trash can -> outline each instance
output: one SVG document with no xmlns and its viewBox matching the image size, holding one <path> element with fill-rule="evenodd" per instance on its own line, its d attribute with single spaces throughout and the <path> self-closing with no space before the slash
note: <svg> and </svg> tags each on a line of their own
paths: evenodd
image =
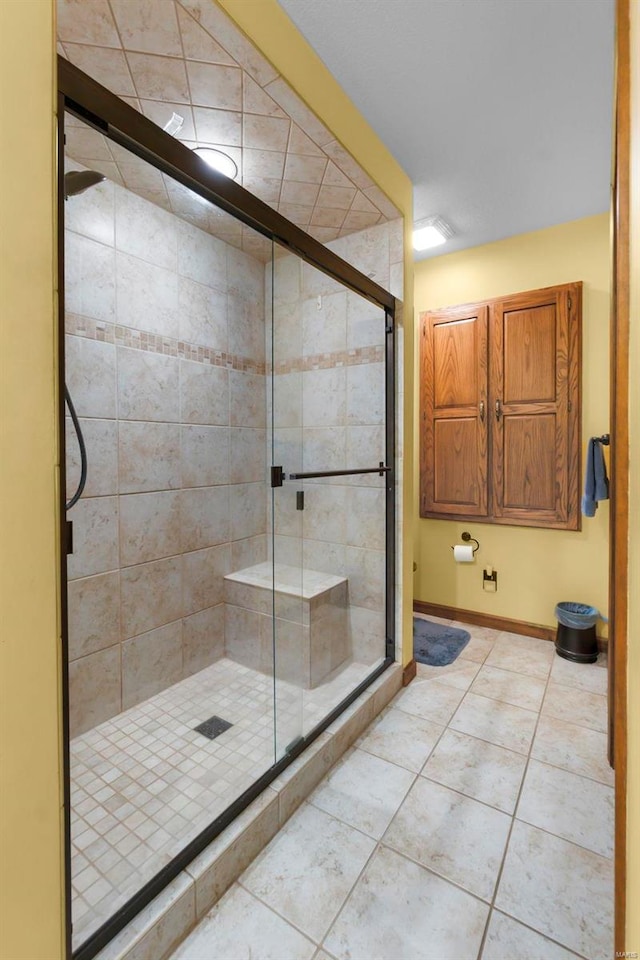
<svg viewBox="0 0 640 960">
<path fill-rule="evenodd" d="M 556 651 L 559 656 L 572 661 L 582 663 L 592 663 L 597 660 L 598 652 L 595 625 L 600 615 L 596 608 L 583 604 L 572 602 L 564 602 L 556 604 L 555 613 L 558 623 L 555 644 Z"/>
</svg>

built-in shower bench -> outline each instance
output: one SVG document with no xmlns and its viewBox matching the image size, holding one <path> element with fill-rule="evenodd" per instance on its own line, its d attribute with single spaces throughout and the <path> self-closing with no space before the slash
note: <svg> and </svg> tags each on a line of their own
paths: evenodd
<svg viewBox="0 0 640 960">
<path fill-rule="evenodd" d="M 274 622 L 275 626 L 275 672 L 277 677 L 308 688 L 317 686 L 349 656 L 348 578 L 268 561 L 225 575 L 225 647 L 228 658 L 270 674 L 274 671 Z"/>
</svg>

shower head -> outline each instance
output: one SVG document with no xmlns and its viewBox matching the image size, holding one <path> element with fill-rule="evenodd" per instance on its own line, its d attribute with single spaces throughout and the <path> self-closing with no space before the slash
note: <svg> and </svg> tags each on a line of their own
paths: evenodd
<svg viewBox="0 0 640 960">
<path fill-rule="evenodd" d="M 66 173 L 64 177 L 65 199 L 78 195 L 93 186 L 105 180 L 105 176 L 98 172 L 90 170 L 82 171 L 70 171 Z"/>
</svg>

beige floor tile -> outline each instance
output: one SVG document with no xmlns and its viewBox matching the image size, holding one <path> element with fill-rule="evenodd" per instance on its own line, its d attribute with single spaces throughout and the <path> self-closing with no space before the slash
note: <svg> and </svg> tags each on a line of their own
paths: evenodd
<svg viewBox="0 0 640 960">
<path fill-rule="evenodd" d="M 495 629 L 478 625 L 465 623 L 458 621 L 451 621 L 451 626 L 464 630 L 470 633 L 472 638 L 479 639 L 492 643 L 498 638 L 500 631 Z"/>
<path fill-rule="evenodd" d="M 514 811 L 527 759 L 522 755 L 468 735 L 447 728 L 422 771 L 421 775 L 510 814 Z"/>
<path fill-rule="evenodd" d="M 480 664 L 470 660 L 465 660 L 460 657 L 451 664 L 440 667 L 435 667 L 424 664 L 417 663 L 416 680 L 434 680 L 466 691 L 472 683 L 480 668 Z"/>
<path fill-rule="evenodd" d="M 235 960 L 249 960 L 258 956 L 262 960 L 311 960 L 316 948 L 314 944 L 275 913 L 242 888 L 236 884 L 206 916 L 172 956 L 170 960 L 203 960 L 210 957 L 231 958 Z"/>
<path fill-rule="evenodd" d="M 480 663 L 484 662 L 493 649 L 494 641 L 475 637 L 473 637 L 460 653 L 459 659 Z"/>
<path fill-rule="evenodd" d="M 554 682 L 552 678 L 548 686 L 541 713 L 542 715 L 563 720 L 598 731 L 606 733 L 608 726 L 607 696 L 561 683 Z"/>
<path fill-rule="evenodd" d="M 613 869 L 611 861 L 527 824 L 515 821 L 495 903 L 497 908 L 585 957 L 602 958 L 611 956 L 613 948 L 612 926 L 613 916 Z"/>
<path fill-rule="evenodd" d="M 397 695 L 394 701 L 394 707 L 414 716 L 421 717 L 439 724 L 446 725 L 457 708 L 464 694 L 464 690 L 431 680 L 423 680 L 415 679 L 407 688 Z"/>
<path fill-rule="evenodd" d="M 384 843 L 419 862 L 485 900 L 490 900 L 493 894 L 511 823 L 510 817 L 494 809 L 433 782 L 418 778 L 383 838 Z"/>
<path fill-rule="evenodd" d="M 322 940 L 375 847 L 375 841 L 332 817 L 315 807 L 305 804 L 292 818 L 279 834 L 240 878 L 242 885 L 317 942 Z"/>
<path fill-rule="evenodd" d="M 606 695 L 607 691 L 607 680 L 608 672 L 600 667 L 599 663 L 587 664 L 574 663 L 556 655 L 554 659 L 551 674 L 551 679 L 556 682 L 581 689 L 595 694 Z"/>
<path fill-rule="evenodd" d="M 529 764 L 516 814 L 518 818 L 610 859 L 613 855 L 614 813 L 614 789 L 608 786 L 532 759 Z"/>
<path fill-rule="evenodd" d="M 554 648 L 549 642 L 502 633 L 498 638 L 491 652 L 486 660 L 486 665 L 544 680 L 548 678 L 554 654 Z"/>
<path fill-rule="evenodd" d="M 522 924 L 494 909 L 491 916 L 481 960 L 531 960 L 575 960 L 575 955 Z"/>
<path fill-rule="evenodd" d="M 479 696 L 468 692 L 450 722 L 450 728 L 471 735 L 522 754 L 528 754 L 538 716 L 537 713 L 509 704 Z"/>
<path fill-rule="evenodd" d="M 449 625 L 452 621 L 434 616 L 426 614 L 414 613 L 414 617 L 419 619 L 424 620 L 442 625 Z"/>
<path fill-rule="evenodd" d="M 541 717 L 536 734 L 531 753 L 534 758 L 565 769 L 577 774 L 594 779 L 609 785 L 613 785 L 613 772 L 607 760 L 607 735 L 555 718 Z"/>
<path fill-rule="evenodd" d="M 410 715 L 392 708 L 380 719 L 371 726 L 363 738 L 356 743 L 362 749 L 377 756 L 406 768 L 416 773 L 421 769 L 443 731 L 443 727 L 430 721 Z"/>
<path fill-rule="evenodd" d="M 372 859 L 350 896 L 338 920 L 327 937 L 324 946 L 337 960 L 386 960 L 404 958 L 412 960 L 459 960 L 476 957 L 482 937 L 488 911 L 487 905 L 391 850 L 380 848 Z"/>
<path fill-rule="evenodd" d="M 329 814 L 375 838 L 380 838 L 388 826 L 414 780 L 414 773 L 360 750 L 356 749 L 339 764 L 309 798 L 310 803 Z"/>
<path fill-rule="evenodd" d="M 485 663 L 480 670 L 470 688 L 472 693 L 494 699 L 530 710 L 536 711 L 540 709 L 545 690 L 545 681 L 531 677 L 492 667 Z"/>
</svg>

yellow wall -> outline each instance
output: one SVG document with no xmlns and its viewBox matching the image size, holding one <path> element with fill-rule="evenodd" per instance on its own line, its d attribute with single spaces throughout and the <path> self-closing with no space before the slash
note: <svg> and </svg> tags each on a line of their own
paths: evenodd
<svg viewBox="0 0 640 960">
<path fill-rule="evenodd" d="M 628 685 L 627 709 L 628 714 L 627 873 L 627 926 L 626 949 L 630 951 L 640 951 L 640 836 L 640 699 L 638 695 L 640 672 L 640 394 L 640 2 L 631 0 L 632 22 L 631 50 L 632 62 L 632 118 L 631 295 L 630 368 L 630 502 L 629 576 Z"/>
<path fill-rule="evenodd" d="M 566 600 L 591 603 L 606 615 L 608 591 L 608 537 L 609 503 L 603 502 L 593 519 L 584 519 L 581 533 L 461 521 L 417 520 L 415 594 L 417 599 L 533 623 L 555 626 L 554 609 L 556 602 Z M 609 340 L 609 216 L 604 214 L 425 261 L 415 264 L 415 312 L 573 281 L 583 280 L 583 439 L 609 430 L 608 344 Z M 459 543 L 462 530 L 469 530 L 481 545 L 475 564 L 454 564 L 450 544 Z M 482 590 L 482 568 L 489 563 L 498 571 L 498 593 L 488 593 Z M 416 437 L 416 517 L 419 517 L 417 463 L 418 441 Z"/>
<path fill-rule="evenodd" d="M 0 5 L 0 69 L 2 150 L 0 182 L 0 262 L 2 319 L 0 331 L 2 435 L 0 440 L 2 531 L 0 678 L 0 746 L 2 786 L 0 796 L 0 846 L 2 850 L 0 881 L 0 956 L 9 960 L 54 960 L 63 953 L 59 666 L 59 634 L 57 604 L 56 467 L 54 273 L 54 201 L 53 0 L 5 0 Z"/>
<path fill-rule="evenodd" d="M 403 663 L 408 663 L 412 656 L 412 570 L 414 546 L 413 497 L 413 273 L 411 232 L 413 215 L 411 182 L 397 162 L 384 146 L 316 54 L 296 29 L 275 0 L 217 0 L 220 4 L 349 151 L 404 215 L 405 222 L 404 319 L 405 340 L 403 412 L 404 416 L 404 438 L 397 438 L 405 457 L 403 496 L 403 536 L 402 573 L 405 586 L 403 597 Z"/>
</svg>

